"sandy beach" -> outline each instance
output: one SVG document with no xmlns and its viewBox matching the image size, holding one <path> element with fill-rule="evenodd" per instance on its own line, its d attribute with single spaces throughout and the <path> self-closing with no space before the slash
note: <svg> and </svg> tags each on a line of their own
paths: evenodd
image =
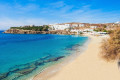
<svg viewBox="0 0 120 80">
<path fill-rule="evenodd" d="M 101 42 L 105 37 L 90 36 L 90 35 L 88 36 L 92 39 L 91 40 L 89 44 L 87 49 L 79 56 L 74 60 L 61 68 L 60 70 L 55 73 L 51 75 L 46 77 L 44 80 L 116 80 L 120 80 L 120 70 L 118 68 L 116 60 L 115 62 L 107 62 L 102 59 L 101 58 L 99 54 L 100 54 L 100 48 Z M 40 75 L 38 75 L 32 80 L 42 80 L 44 79 L 40 79 L 41 77 L 41 76 L 45 75 L 45 72 Z M 53 66 L 52 68 L 54 68 Z"/>
</svg>

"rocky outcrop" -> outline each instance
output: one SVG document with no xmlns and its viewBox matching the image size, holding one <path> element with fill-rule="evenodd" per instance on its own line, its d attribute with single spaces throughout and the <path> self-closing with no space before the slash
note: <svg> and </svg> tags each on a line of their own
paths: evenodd
<svg viewBox="0 0 120 80">
<path fill-rule="evenodd" d="M 68 31 L 63 30 L 49 31 L 38 31 L 28 30 L 14 29 L 10 29 L 8 30 L 7 30 L 3 33 L 7 33 L 18 34 L 62 34 L 71 35 L 75 35 L 76 33 Z"/>
</svg>

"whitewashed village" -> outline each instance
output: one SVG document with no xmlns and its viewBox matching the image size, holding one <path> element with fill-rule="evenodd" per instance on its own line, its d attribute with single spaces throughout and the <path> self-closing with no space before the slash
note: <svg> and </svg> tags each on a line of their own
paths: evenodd
<svg viewBox="0 0 120 80">
<path fill-rule="evenodd" d="M 38 26 L 32 25 L 28 25 L 17 27 L 11 27 L 11 29 L 5 31 L 5 33 L 16 33 L 20 34 L 18 33 L 27 34 L 66 34 L 75 35 L 84 34 L 88 33 L 86 34 L 99 35 L 105 35 L 111 32 L 111 30 L 112 30 L 120 26 L 120 22 L 118 21 L 119 22 L 111 23 L 103 23 L 99 24 L 83 23 L 76 22 L 66 23 L 60 23 L 54 24 L 44 25 Z M 40 27 L 44 28 L 42 30 L 38 29 L 34 29 L 37 28 L 42 28 Z M 47 30 L 45 29 L 46 27 L 47 29 Z"/>
<path fill-rule="evenodd" d="M 118 26 L 120 26 L 120 22 L 110 23 L 96 24 L 85 23 L 81 23 L 71 22 L 73 23 L 69 23 L 55 24 L 50 24 L 49 26 L 51 31 L 52 30 L 64 30 L 76 33 L 77 34 L 87 34 L 85 33 L 89 34 L 96 35 L 101 35 L 108 34 L 108 30 L 109 31 L 117 27 Z"/>
</svg>

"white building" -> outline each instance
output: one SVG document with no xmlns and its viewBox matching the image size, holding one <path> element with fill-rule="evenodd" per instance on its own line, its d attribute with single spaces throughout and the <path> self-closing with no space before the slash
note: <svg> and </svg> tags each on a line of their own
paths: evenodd
<svg viewBox="0 0 120 80">
<path fill-rule="evenodd" d="M 83 32 L 83 30 L 73 29 L 72 28 L 71 32 Z"/>
<path fill-rule="evenodd" d="M 72 24 L 71 26 L 74 27 L 78 27 L 80 25 L 76 24 Z"/>
<path fill-rule="evenodd" d="M 93 29 L 87 28 L 85 29 L 72 29 L 71 32 L 93 32 Z"/>
<path fill-rule="evenodd" d="M 70 25 L 68 24 L 51 24 L 50 26 L 52 30 L 64 30 L 70 28 Z"/>
<path fill-rule="evenodd" d="M 99 26 L 90 26 L 90 28 L 94 29 L 98 27 Z"/>
<path fill-rule="evenodd" d="M 84 32 L 93 32 L 93 29 L 87 28 L 82 31 Z"/>
<path fill-rule="evenodd" d="M 79 34 L 84 31 L 80 29 L 72 29 L 71 32 L 77 32 L 75 33 Z"/>
<path fill-rule="evenodd" d="M 79 27 L 84 27 L 86 25 L 82 24 L 79 24 Z"/>
</svg>

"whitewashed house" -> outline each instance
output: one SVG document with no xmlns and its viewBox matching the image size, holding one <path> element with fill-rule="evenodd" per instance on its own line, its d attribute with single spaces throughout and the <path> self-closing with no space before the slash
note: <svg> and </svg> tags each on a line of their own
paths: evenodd
<svg viewBox="0 0 120 80">
<path fill-rule="evenodd" d="M 99 26 L 90 26 L 90 28 L 95 29 Z"/>
<path fill-rule="evenodd" d="M 72 29 L 71 32 L 76 32 L 78 34 L 83 33 L 83 30 L 81 29 Z"/>
<path fill-rule="evenodd" d="M 87 32 L 93 32 L 93 29 L 87 28 L 89 29 L 85 29 L 82 31 Z"/>
<path fill-rule="evenodd" d="M 48 26 L 53 30 L 64 30 L 70 28 L 70 25 L 68 24 L 52 24 Z"/>
<path fill-rule="evenodd" d="M 74 27 L 78 27 L 80 25 L 76 24 L 72 24 L 71 26 Z"/>
<path fill-rule="evenodd" d="M 84 27 L 86 25 L 82 24 L 79 24 L 79 27 Z"/>
</svg>

